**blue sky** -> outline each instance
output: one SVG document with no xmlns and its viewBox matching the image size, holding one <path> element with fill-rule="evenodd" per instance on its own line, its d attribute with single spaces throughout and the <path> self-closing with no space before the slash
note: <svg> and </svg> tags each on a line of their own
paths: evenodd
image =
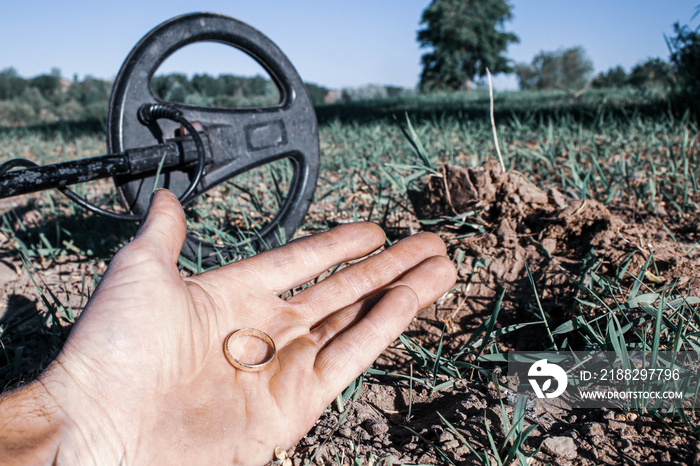
<svg viewBox="0 0 700 466">
<path fill-rule="evenodd" d="M 22 76 L 29 77 L 59 68 L 64 77 L 91 75 L 100 78 L 114 78 L 127 54 L 143 35 L 158 24 L 174 16 L 195 11 L 213 11 L 236 17 L 260 30 L 274 41 L 291 60 L 304 80 L 335 88 L 373 83 L 414 87 L 419 79 L 421 50 L 415 40 L 421 14 L 430 0 L 220 0 L 86 1 L 15 0 L 4 3 L 0 20 L 0 69 L 14 67 Z M 698 20 L 691 22 L 698 0 L 513 0 L 514 18 L 506 28 L 520 37 L 520 43 L 509 47 L 507 56 L 517 62 L 530 62 L 539 51 L 583 45 L 598 72 L 620 64 L 628 70 L 638 62 L 654 57 L 669 58 L 663 34 L 672 35 L 672 24 L 678 21 L 697 26 Z M 206 72 L 215 76 L 221 72 L 253 76 L 260 70 L 250 59 L 221 45 L 181 51 L 164 64 L 165 71 Z M 514 88 L 517 80 L 500 76 L 496 81 L 496 89 Z"/>
</svg>

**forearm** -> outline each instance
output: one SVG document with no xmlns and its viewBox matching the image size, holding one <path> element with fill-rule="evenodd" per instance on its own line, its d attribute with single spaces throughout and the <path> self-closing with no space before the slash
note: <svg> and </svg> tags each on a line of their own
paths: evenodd
<svg viewBox="0 0 700 466">
<path fill-rule="evenodd" d="M 53 398 L 39 380 L 0 396 L 0 464 L 6 465 L 47 464 L 53 464 L 57 457 L 66 425 L 64 416 Z"/>
</svg>

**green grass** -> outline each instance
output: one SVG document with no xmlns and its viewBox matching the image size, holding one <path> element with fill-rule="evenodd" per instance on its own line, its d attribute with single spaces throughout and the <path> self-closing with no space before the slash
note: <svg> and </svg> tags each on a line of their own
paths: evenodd
<svg viewBox="0 0 700 466">
<path fill-rule="evenodd" d="M 696 213 L 700 203 L 700 171 L 697 122 L 693 117 L 669 111 L 663 94 L 625 89 L 613 92 L 591 91 L 575 101 L 563 92 L 501 93 L 495 97 L 496 129 L 506 168 L 518 171 L 540 186 L 553 186 L 573 199 L 595 199 L 607 205 L 626 203 L 641 212 Z M 321 158 L 320 177 L 315 199 L 302 231 L 309 233 L 348 221 L 373 221 L 387 230 L 389 244 L 416 228 L 406 190 L 419 186 L 427 174 L 438 173 L 440 162 L 472 167 L 496 158 L 486 92 L 405 97 L 383 101 L 319 107 Z M 415 362 L 417 375 L 396 374 L 433 390 L 447 390 L 468 372 L 487 384 L 494 361 L 503 360 L 495 344 L 511 333 L 546 328 L 546 348 L 616 350 L 628 347 L 651 351 L 700 351 L 700 301 L 692 291 L 652 283 L 644 274 L 656 270 L 652 254 L 640 273 L 632 274 L 623 266 L 616 275 L 606 275 L 594 254 L 586 260 L 576 280 L 579 291 L 571 319 L 552 328 L 536 297 L 539 290 L 533 283 L 533 305 L 542 319 L 499 326 L 499 315 L 506 288 L 492 311 L 463 347 L 450 353 L 435 341 L 435 350 L 424 348 L 405 335 L 401 343 Z M 41 193 L 21 201 L 41 214 L 31 222 L 16 209 L 5 214 L 1 230 L 8 254 L 24 259 L 37 284 L 36 310 L 26 320 L 0 329 L 0 382 L 10 385 L 35 369 L 42 355 L 32 354 L 30 347 L 39 334 L 49 355 L 61 345 L 62 330 L 79 311 L 62 302 L 61 295 L 38 278 L 51 264 L 68 258 L 98 267 L 132 236 L 135 228 L 89 216 L 56 194 Z M 289 183 L 290 169 L 284 163 L 256 170 L 188 208 L 191 230 L 202 238 L 222 244 L 239 241 L 235 227 L 261 227 L 275 212 Z M 39 128 L 0 132 L 0 161 L 21 156 L 43 164 L 100 154 L 104 152 L 103 134 L 78 131 L 63 133 Z M 507 437 L 494 433 L 488 452 L 505 463 L 512 460 L 524 461 L 522 446 L 531 430 L 522 423 L 522 406 L 518 405 L 509 420 L 504 410 L 504 425 L 509 426 Z M 639 406 L 635 409 L 661 417 L 678 417 L 691 426 L 698 423 L 692 412 L 675 407 Z M 107 204 L 116 202 L 108 184 L 79 188 Z M 339 410 L 357 396 L 360 381 L 336 400 Z M 643 311 L 643 316 L 629 319 L 627 311 L 634 307 Z M 100 279 L 96 273 L 83 277 L 88 286 Z M 450 221 L 472 222 L 479 234 L 477 219 L 465 218 Z M 102 241 L 96 241 L 95 229 L 107 232 Z M 486 451 L 474 450 L 476 457 L 486 462 Z M 28 321 L 38 323 L 28 331 Z M 356 464 L 362 460 L 353 452 Z M 453 257 L 456 264 L 465 258 Z"/>
<path fill-rule="evenodd" d="M 603 111 L 594 121 L 584 123 L 569 113 L 559 117 L 508 116 L 496 123 L 507 169 L 519 171 L 541 184 L 556 186 L 563 192 L 577 199 L 593 198 L 606 204 L 631 201 L 644 210 L 654 210 L 663 202 L 668 209 L 686 212 L 697 210 L 698 202 L 698 179 L 700 167 L 696 142 L 697 124 L 689 117 L 676 118 L 669 114 L 649 116 L 631 114 L 623 118 L 608 118 Z M 348 193 L 355 188 L 354 182 L 364 175 L 365 180 L 390 195 L 391 180 L 379 168 L 386 164 L 393 164 L 387 170 L 397 172 L 405 179 L 413 174 L 411 169 L 393 169 L 397 164 L 420 165 L 424 158 L 467 166 L 474 166 L 494 157 L 491 129 L 486 115 L 480 119 L 461 119 L 457 116 L 422 120 L 413 124 L 415 132 L 424 145 L 430 148 L 429 154 L 418 157 L 408 139 L 396 128 L 404 121 L 402 115 L 397 123 L 379 120 L 363 124 L 352 122 L 348 126 L 333 122 L 322 128 L 322 138 L 329 146 L 325 155 L 322 173 L 330 171 L 350 172 L 343 185 L 333 187 L 334 192 Z"/>
</svg>

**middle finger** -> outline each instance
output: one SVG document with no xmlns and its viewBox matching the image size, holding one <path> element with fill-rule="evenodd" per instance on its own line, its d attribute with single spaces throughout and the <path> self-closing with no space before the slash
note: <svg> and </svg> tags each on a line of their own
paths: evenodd
<svg viewBox="0 0 700 466">
<path fill-rule="evenodd" d="M 287 301 L 291 304 L 299 304 L 310 310 L 311 315 L 306 316 L 308 324 L 316 322 L 332 312 L 352 304 L 391 283 L 404 273 L 430 257 L 437 256 L 444 256 L 446 252 L 444 243 L 438 236 L 431 233 L 421 233 L 404 239 L 382 252 L 350 266 L 334 274 L 317 284 L 302 291 Z"/>
</svg>

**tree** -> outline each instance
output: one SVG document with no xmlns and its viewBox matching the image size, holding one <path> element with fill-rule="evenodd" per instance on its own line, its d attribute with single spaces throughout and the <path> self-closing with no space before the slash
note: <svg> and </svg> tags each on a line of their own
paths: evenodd
<svg viewBox="0 0 700 466">
<path fill-rule="evenodd" d="M 50 74 L 45 74 L 39 75 L 29 80 L 29 86 L 38 89 L 42 96 L 53 103 L 57 104 L 61 103 L 62 94 L 61 77 L 60 70 L 53 68 Z"/>
<path fill-rule="evenodd" d="M 669 85 L 672 73 L 672 68 L 670 64 L 658 58 L 654 58 L 638 64 L 633 68 L 628 77 L 628 83 L 637 87 L 664 86 Z"/>
<path fill-rule="evenodd" d="M 623 67 L 619 65 L 615 67 L 611 68 L 605 73 L 598 74 L 592 84 L 595 88 L 620 88 L 627 85 L 628 75 Z"/>
<path fill-rule="evenodd" d="M 328 94 L 329 90 L 325 87 L 310 83 L 305 83 L 307 89 L 309 93 L 311 99 L 314 105 L 321 105 L 325 103 L 325 99 L 327 94 Z"/>
<path fill-rule="evenodd" d="M 533 60 L 531 65 L 522 64 L 515 67 L 521 89 L 553 89 L 580 90 L 586 85 L 593 70 L 593 64 L 582 47 L 574 47 L 569 49 L 551 52 L 541 51 Z"/>
<path fill-rule="evenodd" d="M 195 74 L 191 80 L 194 88 L 197 92 L 205 96 L 211 97 L 215 97 L 223 94 L 223 86 L 221 80 L 213 77 L 207 74 Z"/>
<path fill-rule="evenodd" d="M 110 95 L 111 87 L 110 83 L 88 76 L 81 81 L 74 80 L 71 84 L 68 90 L 68 100 L 73 99 L 85 107 L 93 105 L 105 107 Z"/>
<path fill-rule="evenodd" d="M 422 13 L 421 23 L 426 26 L 418 31 L 417 38 L 421 47 L 432 47 L 432 51 L 423 55 L 421 59 L 423 68 L 418 88 L 427 91 L 468 89 L 472 80 L 477 76 L 485 76 L 487 68 L 493 73 L 510 72 L 511 67 L 504 53 L 510 43 L 516 43 L 520 41 L 516 35 L 504 31 L 504 23 L 512 18 L 511 7 L 506 0 L 434 0 Z"/>
<path fill-rule="evenodd" d="M 14 68 L 4 68 L 0 73 L 0 100 L 7 100 L 19 96 L 27 86 L 26 80 L 19 76 L 17 72 Z"/>
<path fill-rule="evenodd" d="M 700 104 L 697 103 L 700 99 L 700 32 L 697 30 L 692 30 L 687 26 L 681 26 L 675 22 L 674 27 L 675 37 L 667 40 L 671 53 L 670 60 L 675 72 L 678 87 L 676 94 L 681 102 L 696 111 L 700 111 Z"/>
</svg>

